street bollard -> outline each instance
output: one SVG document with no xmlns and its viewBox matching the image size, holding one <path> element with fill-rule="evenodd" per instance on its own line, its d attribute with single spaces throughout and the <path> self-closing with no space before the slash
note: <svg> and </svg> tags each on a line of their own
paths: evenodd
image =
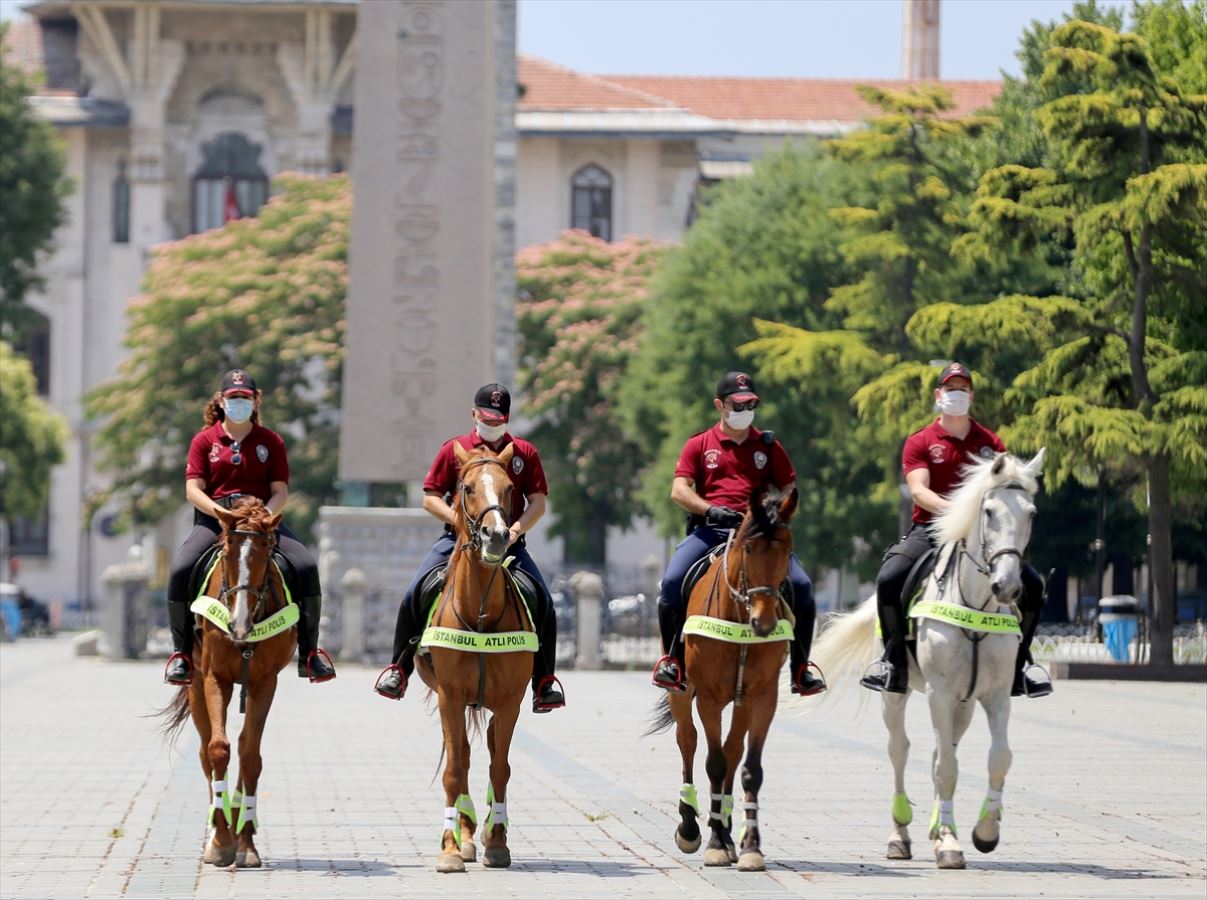
<svg viewBox="0 0 1207 900">
<path fill-rule="evenodd" d="M 110 659 L 137 658 L 145 651 L 150 600 L 148 590 L 149 572 L 141 560 L 106 567 L 102 575 L 102 626 L 98 649 L 100 655 Z"/>
<path fill-rule="evenodd" d="M 342 619 L 340 657 L 344 660 L 358 662 L 366 661 L 365 642 L 365 623 L 367 592 L 367 580 L 363 571 L 358 568 L 349 568 L 340 579 L 340 598 Z"/>
<path fill-rule="evenodd" d="M 603 667 L 600 654 L 601 640 L 601 610 L 603 598 L 603 580 L 598 574 L 588 571 L 579 571 L 570 577 L 570 585 L 574 589 L 577 600 L 577 631 L 575 668 L 582 670 L 597 670 Z"/>
</svg>

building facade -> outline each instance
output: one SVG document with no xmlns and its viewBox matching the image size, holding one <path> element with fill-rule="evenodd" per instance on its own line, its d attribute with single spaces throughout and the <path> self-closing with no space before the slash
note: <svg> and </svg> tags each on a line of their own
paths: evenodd
<svg viewBox="0 0 1207 900">
<path fill-rule="evenodd" d="M 21 580 L 32 594 L 71 605 L 95 599 L 103 567 L 126 558 L 131 537 L 112 532 L 116 509 L 103 509 L 85 524 L 79 511 L 106 478 L 94 467 L 91 448 L 95 426 L 84 415 L 83 398 L 113 374 L 122 359 L 126 303 L 135 296 L 154 245 L 223 224 L 232 216 L 253 215 L 268 198 L 272 177 L 283 170 L 322 174 L 351 169 L 358 0 L 39 0 L 27 4 L 5 40 L 5 58 L 42 79 L 33 106 L 59 129 L 66 143 L 68 175 L 75 180 L 68 216 L 45 267 L 47 290 L 29 301 L 45 320 L 26 348 L 38 369 L 41 391 L 71 425 L 66 461 L 56 470 L 45 520 L 15 523 L 13 553 L 22 560 Z M 515 237 L 519 247 L 551 240 L 566 228 L 581 228 L 609 240 L 632 234 L 675 242 L 690 225 L 700 186 L 747 173 L 758 156 L 786 141 L 806 142 L 856 129 L 870 112 L 857 93 L 855 80 L 591 76 L 538 59 L 519 57 L 518 72 Z M 945 82 L 956 99 L 956 115 L 986 106 L 999 89 L 998 82 Z M 151 542 L 171 549 L 188 516 L 163 524 Z M 608 557 L 624 559 L 649 543 L 619 536 Z"/>
</svg>

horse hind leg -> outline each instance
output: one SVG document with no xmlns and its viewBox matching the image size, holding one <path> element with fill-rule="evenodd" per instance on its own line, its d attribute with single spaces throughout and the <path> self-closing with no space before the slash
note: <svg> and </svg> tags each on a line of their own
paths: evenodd
<svg viewBox="0 0 1207 900">
<path fill-rule="evenodd" d="M 981 701 L 988 719 L 991 738 L 988 761 L 989 779 L 989 789 L 972 835 L 975 848 L 982 853 L 992 852 L 997 846 L 1000 839 L 1000 824 L 1002 812 L 1001 801 L 1005 778 L 1012 762 L 1012 752 L 1008 744 L 1007 730 L 1010 708 L 1009 696 L 1003 695 L 990 701 Z"/>
<path fill-rule="evenodd" d="M 698 735 L 692 716 L 690 698 L 682 695 L 668 695 L 670 709 L 676 725 L 676 741 L 682 757 L 682 784 L 679 795 L 678 810 L 680 821 L 675 833 L 676 846 L 684 853 L 695 853 L 702 843 L 702 835 L 699 826 L 699 804 L 694 782 L 694 757 L 697 749 Z"/>
<path fill-rule="evenodd" d="M 894 794 L 891 812 L 893 828 L 888 841 L 886 857 L 891 860 L 912 860 L 912 843 L 908 828 L 912 820 L 912 808 L 905 788 L 905 772 L 909 754 L 910 744 L 905 725 L 905 710 L 910 695 L 884 693 L 882 697 L 882 718 L 889 733 L 888 750 L 894 773 Z"/>
</svg>

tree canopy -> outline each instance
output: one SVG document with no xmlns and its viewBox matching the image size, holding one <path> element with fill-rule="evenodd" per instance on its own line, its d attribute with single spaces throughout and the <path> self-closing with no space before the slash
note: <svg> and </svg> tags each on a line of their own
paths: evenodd
<svg viewBox="0 0 1207 900">
<path fill-rule="evenodd" d="M 3 492 L 3 505 L 0 516 L 40 518 L 45 514 L 52 468 L 63 461 L 68 426 L 39 396 L 34 374 L 28 361 L 14 352 L 6 342 L 0 341 L 0 440 L 0 459 L 3 463 L 3 472 L 0 476 L 0 488 Z"/>
</svg>

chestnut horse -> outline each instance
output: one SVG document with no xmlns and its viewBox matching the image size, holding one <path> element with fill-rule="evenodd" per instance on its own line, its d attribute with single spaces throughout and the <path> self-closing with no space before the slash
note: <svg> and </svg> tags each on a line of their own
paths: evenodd
<svg viewBox="0 0 1207 900">
<path fill-rule="evenodd" d="M 673 721 L 682 758 L 683 780 L 679 803 L 681 822 L 676 831 L 676 844 L 687 853 L 700 848 L 699 808 L 692 774 L 698 736 L 690 708 L 693 695 L 708 745 L 706 769 L 710 784 L 710 838 L 704 865 L 725 866 L 737 861 L 740 871 L 764 870 L 757 813 L 759 791 L 763 781 L 762 752 L 778 700 L 779 676 L 793 632 L 790 622 L 780 620 L 780 610 L 792 606 L 783 596 L 793 544 L 789 523 L 797 508 L 798 494 L 795 488 L 785 497 L 752 495 L 744 521 L 693 588 L 688 599 L 685 638 L 686 693 L 666 695 L 657 705 L 649 734 L 665 730 Z M 745 815 L 739 855 L 732 838 L 733 786 L 744 747 L 747 755 L 742 770 Z M 731 701 L 734 705 L 730 732 L 722 744 L 722 712 Z"/>
<path fill-rule="evenodd" d="M 245 498 L 230 511 L 220 508 L 215 511 L 222 525 L 220 558 L 208 574 L 203 597 L 192 603 L 201 635 L 199 661 L 194 651 L 194 675 L 165 711 L 167 735 L 173 735 L 190 713 L 201 740 L 200 761 L 210 783 L 210 827 L 203 860 L 216 866 L 260 867 L 261 861 L 255 845 L 257 790 L 262 767 L 260 748 L 264 726 L 276 691 L 278 674 L 291 660 L 296 642 L 297 609 L 290 602 L 279 572 L 271 560 L 281 515 L 272 515 L 258 498 Z M 241 686 L 240 711 L 246 703 L 245 721 L 239 736 L 239 782 L 228 781 L 231 749 L 226 730 L 227 709 L 236 686 Z"/>
<path fill-rule="evenodd" d="M 508 518 L 514 489 L 508 473 L 515 445 L 509 445 L 496 456 L 486 446 L 470 451 L 453 444 L 461 470 L 454 500 L 457 544 L 449 560 L 445 587 L 420 644 L 429 654 L 417 657 L 417 669 L 424 683 L 436 694 L 445 742 L 446 765 L 443 780 L 446 795 L 441 850 L 437 866 L 439 872 L 464 872 L 466 861 L 475 861 L 474 829 L 478 819 L 469 793 L 470 729 L 479 730 L 484 709 L 492 712 L 486 742 L 491 756 L 486 814 L 481 834 L 484 847 L 483 862 L 487 867 L 508 867 L 511 860 L 507 842 L 507 788 L 510 776 L 508 753 L 526 689 L 531 678 L 537 641 L 530 615 L 503 566 L 510 538 Z"/>
</svg>

